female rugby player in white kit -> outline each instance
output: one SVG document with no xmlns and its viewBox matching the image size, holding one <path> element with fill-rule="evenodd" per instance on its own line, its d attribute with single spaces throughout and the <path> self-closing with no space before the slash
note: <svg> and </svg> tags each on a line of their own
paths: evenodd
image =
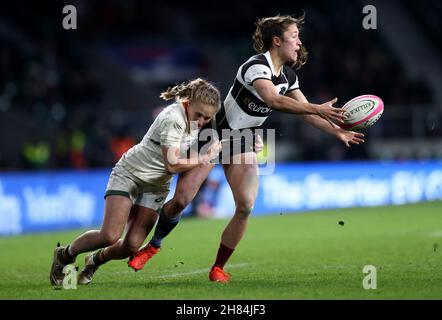
<svg viewBox="0 0 442 320">
<path fill-rule="evenodd" d="M 136 145 L 126 152 L 114 167 L 109 179 L 105 195 L 105 207 L 104 220 L 100 230 L 91 230 L 82 234 L 66 247 L 58 247 L 54 250 L 53 261 L 50 273 L 50 282 L 54 285 L 61 285 L 64 277 L 63 268 L 68 264 L 73 263 L 78 254 L 104 248 L 85 257 L 85 266 L 79 277 L 79 283 L 85 284 L 90 282 L 94 273 L 100 265 L 110 260 L 127 258 L 136 252 L 157 220 L 157 210 L 161 207 L 168 193 L 173 174 L 183 172 L 199 166 L 210 166 L 209 162 L 219 154 L 221 142 L 212 144 L 205 155 L 191 154 L 189 159 L 185 157 L 190 146 L 197 141 L 200 129 L 209 122 L 219 109 L 220 103 L 220 95 L 218 89 L 203 79 L 196 79 L 188 83 L 173 87 L 162 93 L 161 97 L 166 100 L 177 99 L 174 103 L 163 110 L 157 117 L 140 143 Z M 120 238 L 126 226 L 125 238 Z"/>
</svg>

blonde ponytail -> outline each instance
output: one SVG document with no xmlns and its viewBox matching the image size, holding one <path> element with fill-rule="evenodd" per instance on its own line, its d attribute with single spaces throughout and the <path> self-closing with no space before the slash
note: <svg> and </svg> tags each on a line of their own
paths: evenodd
<svg viewBox="0 0 442 320">
<path fill-rule="evenodd" d="M 200 78 L 198 78 L 187 83 L 183 83 L 174 87 L 170 87 L 165 91 L 160 94 L 160 98 L 161 98 L 167 101 L 175 98 L 177 101 L 185 99 L 189 100 L 191 102 L 200 102 L 206 104 L 216 106 L 218 109 L 220 105 L 220 94 L 217 88 L 209 82 L 204 80 Z"/>
</svg>

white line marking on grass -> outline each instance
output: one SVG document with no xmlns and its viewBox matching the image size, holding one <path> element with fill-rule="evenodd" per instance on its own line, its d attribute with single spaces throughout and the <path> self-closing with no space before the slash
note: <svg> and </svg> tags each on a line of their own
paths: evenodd
<svg viewBox="0 0 442 320">
<path fill-rule="evenodd" d="M 429 237 L 442 237 L 442 230 L 436 230 L 432 232 L 429 234 Z"/>
<path fill-rule="evenodd" d="M 201 269 L 187 272 L 170 274 L 164 275 L 160 275 L 159 278 L 175 278 L 175 277 L 191 275 L 205 273 L 210 271 L 209 267 L 204 269 Z M 228 265 L 227 268 L 236 268 L 240 267 L 249 266 L 253 264 L 251 263 L 238 263 L 240 264 L 236 264 Z"/>
<path fill-rule="evenodd" d="M 348 269 L 357 267 L 359 266 L 353 265 L 340 265 L 336 264 L 338 265 L 322 265 L 321 267 L 325 269 Z"/>
</svg>

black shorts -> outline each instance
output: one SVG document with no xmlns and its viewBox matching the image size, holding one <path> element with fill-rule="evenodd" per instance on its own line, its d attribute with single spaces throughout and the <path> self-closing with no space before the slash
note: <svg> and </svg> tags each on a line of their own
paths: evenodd
<svg viewBox="0 0 442 320">
<path fill-rule="evenodd" d="M 223 147 L 220 155 L 220 159 L 224 159 L 226 157 L 230 157 L 234 155 L 250 152 L 255 152 L 256 130 L 258 128 L 233 129 L 229 127 L 223 107 L 216 115 L 215 119 L 211 122 L 210 122 L 201 129 L 198 139 L 198 152 L 201 152 L 204 147 L 206 148 L 203 152 L 207 149 L 210 144 L 215 138 L 221 141 Z"/>
</svg>

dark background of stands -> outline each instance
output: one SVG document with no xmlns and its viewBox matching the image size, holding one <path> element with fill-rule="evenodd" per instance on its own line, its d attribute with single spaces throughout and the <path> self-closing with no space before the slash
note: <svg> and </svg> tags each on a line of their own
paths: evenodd
<svg viewBox="0 0 442 320">
<path fill-rule="evenodd" d="M 311 102 L 320 103 L 337 96 L 340 106 L 355 96 L 370 93 L 382 97 L 388 110 L 395 110 L 404 114 L 416 106 L 435 106 L 435 93 L 422 78 L 408 76 L 406 70 L 377 30 L 367 31 L 361 27 L 363 3 L 356 1 L 284 1 L 276 3 L 269 1 L 167 1 L 159 2 L 135 0 L 119 1 L 24 1 L 2 2 L 0 12 L 0 170 L 87 168 L 111 167 L 125 150 L 142 138 L 156 114 L 166 104 L 158 98 L 160 91 L 171 85 L 199 76 L 214 82 L 225 97 L 239 66 L 254 53 L 251 38 L 256 20 L 261 17 L 282 14 L 307 15 L 301 39 L 310 53 L 308 63 L 299 72 L 301 88 Z M 265 127 L 277 129 L 277 142 L 280 149 L 278 161 L 331 161 L 376 159 L 377 155 L 369 150 L 369 141 L 393 138 L 414 139 L 413 133 L 406 119 L 391 120 L 386 116 L 375 127 L 384 126 L 382 133 L 367 132 L 367 144 L 348 149 L 335 139 L 305 125 L 294 117 L 274 112 L 266 123 Z M 407 0 L 398 3 L 417 23 L 422 36 L 429 40 L 441 62 L 442 7 L 438 1 L 418 1 Z M 78 15 L 77 30 L 62 29 L 63 5 L 75 5 Z M 424 137 L 441 138 L 440 121 L 424 124 Z M 164 52 L 176 59 L 172 64 L 156 59 Z M 155 62 L 164 67 L 164 72 L 156 73 Z"/>
</svg>

